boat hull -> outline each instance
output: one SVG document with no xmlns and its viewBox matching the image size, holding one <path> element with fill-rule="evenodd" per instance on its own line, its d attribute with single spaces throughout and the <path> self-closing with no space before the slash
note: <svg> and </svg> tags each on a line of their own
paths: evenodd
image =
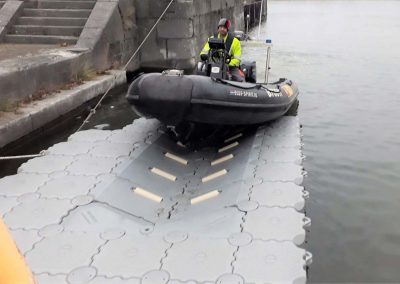
<svg viewBox="0 0 400 284">
<path fill-rule="evenodd" d="M 129 102 L 137 113 L 146 117 L 154 117 L 169 125 L 177 125 L 183 122 L 190 122 L 220 125 L 249 125 L 258 124 L 277 119 L 285 114 L 297 99 L 299 91 L 296 85 L 289 80 L 284 79 L 267 85 L 263 84 L 241 83 L 223 80 L 214 80 L 208 77 L 195 75 L 180 76 L 151 73 L 140 76 L 130 85 L 127 96 Z"/>
</svg>

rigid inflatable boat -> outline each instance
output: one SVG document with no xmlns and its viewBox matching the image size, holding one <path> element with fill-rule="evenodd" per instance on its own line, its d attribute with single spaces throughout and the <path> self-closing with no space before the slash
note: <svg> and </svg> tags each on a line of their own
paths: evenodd
<svg viewBox="0 0 400 284">
<path fill-rule="evenodd" d="M 243 62 L 241 69 L 247 82 L 235 82 L 227 79 L 232 77 L 229 71 L 229 64 L 232 58 L 229 54 L 229 48 L 222 39 L 210 38 L 208 42 L 210 49 L 209 54 L 202 54 L 202 61 L 198 63 L 196 75 L 185 75 L 179 70 L 171 70 L 160 73 L 153 73 L 141 75 L 133 81 L 128 91 L 127 99 L 139 115 L 147 117 L 154 117 L 168 125 L 174 126 L 184 123 L 190 123 L 220 125 L 250 125 L 259 124 L 276 119 L 285 114 L 297 100 L 298 88 L 291 80 L 281 79 L 277 82 L 269 84 L 262 84 L 256 83 L 256 62 Z M 266 71 L 270 70 L 268 65 Z"/>
<path fill-rule="evenodd" d="M 129 87 L 127 99 L 139 115 L 147 117 L 154 117 L 168 125 L 177 125 L 182 122 L 190 122 L 220 125 L 249 125 L 262 123 L 282 117 L 297 99 L 298 93 L 298 87 L 291 81 L 283 78 L 277 82 L 268 84 L 261 84 L 244 82 L 242 83 L 196 75 L 184 75 L 172 72 L 152 73 L 141 75 Z"/>
</svg>

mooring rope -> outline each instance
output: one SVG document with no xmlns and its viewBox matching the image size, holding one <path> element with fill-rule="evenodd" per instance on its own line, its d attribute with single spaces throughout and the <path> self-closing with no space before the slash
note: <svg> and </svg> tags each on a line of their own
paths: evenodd
<svg viewBox="0 0 400 284">
<path fill-rule="evenodd" d="M 28 159 L 32 158 L 39 157 L 46 155 L 46 151 L 44 150 L 42 150 L 39 154 L 25 155 L 14 156 L 10 156 L 0 157 L 0 160 L 9 160 L 24 159 Z"/>
<path fill-rule="evenodd" d="M 135 58 L 142 47 L 156 27 L 170 7 L 175 0 L 171 0 L 160 16 L 147 34 L 146 36 L 138 47 L 125 65 L 122 70 L 125 71 L 134 58 Z M 116 81 L 117 75 L 114 75 L 114 78 L 104 94 L 97 103 L 94 108 L 91 109 L 89 114 L 77 130 L 76 132 L 78 132 L 82 129 L 84 125 L 88 123 L 90 118 L 95 114 L 97 109 L 101 104 L 104 99 L 110 91 L 114 86 L 114 82 Z M 39 157 L 43 156 L 47 153 L 44 151 L 42 151 L 38 154 L 28 155 L 12 156 L 8 156 L 0 157 L 0 160 L 10 160 L 23 159 Z"/>
<path fill-rule="evenodd" d="M 142 47 L 163 17 L 169 8 L 175 0 L 171 0 L 160 16 L 155 23 L 134 53 L 125 65 L 122 70 L 125 71 L 129 65 L 136 56 Z M 77 132 L 81 130 L 86 123 L 88 123 L 90 118 L 95 114 L 97 109 L 101 104 L 101 103 L 106 96 L 109 92 L 114 86 L 113 83 L 116 79 L 116 74 L 115 77 L 113 81 L 107 90 L 104 94 L 100 99 L 94 108 L 92 109 L 87 117 L 78 129 Z"/>
</svg>

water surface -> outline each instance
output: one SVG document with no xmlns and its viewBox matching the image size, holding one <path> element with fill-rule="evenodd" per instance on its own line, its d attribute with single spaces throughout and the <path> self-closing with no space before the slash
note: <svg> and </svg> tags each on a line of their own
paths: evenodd
<svg viewBox="0 0 400 284">
<path fill-rule="evenodd" d="M 274 44 L 271 62 L 273 76 L 291 78 L 299 84 L 301 90 L 299 115 L 303 128 L 304 153 L 307 157 L 304 164 L 308 174 L 304 184 L 312 196 L 307 205 L 307 214 L 313 221 L 308 237 L 307 249 L 313 253 L 314 261 L 309 272 L 309 282 L 400 282 L 400 93 L 398 85 L 400 74 L 400 1 L 372 1 L 269 1 L 267 25 L 262 28 L 262 38 L 271 38 Z"/>
</svg>

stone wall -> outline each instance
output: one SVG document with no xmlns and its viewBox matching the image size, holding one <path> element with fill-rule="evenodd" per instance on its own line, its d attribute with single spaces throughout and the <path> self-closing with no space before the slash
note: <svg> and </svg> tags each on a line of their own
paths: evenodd
<svg viewBox="0 0 400 284">
<path fill-rule="evenodd" d="M 255 17 L 255 13 L 259 13 L 261 0 L 175 0 L 156 28 L 150 35 L 140 52 L 128 67 L 128 71 L 134 71 L 140 68 L 149 69 L 155 69 L 174 68 L 190 70 L 194 68 L 199 53 L 209 36 L 216 31 L 219 19 L 223 17 L 231 19 L 233 25 L 232 30 L 245 30 L 245 8 L 251 12 L 252 24 L 258 22 L 259 16 Z M 149 32 L 171 0 L 98 0 L 86 24 L 77 44 L 78 48 L 89 48 L 92 52 L 91 66 L 97 69 L 117 68 L 122 66 L 126 63 Z M 265 0 L 263 12 L 265 18 L 267 1 Z"/>
<path fill-rule="evenodd" d="M 194 68 L 199 53 L 206 41 L 208 37 L 216 31 L 218 22 L 220 18 L 225 17 L 231 19 L 233 25 L 232 30 L 244 30 L 244 6 L 252 4 L 259 1 L 254 0 L 250 1 L 236 0 L 176 0 L 143 47 L 140 56 L 140 66 L 143 68 L 177 68 L 190 70 Z M 149 31 L 169 2 L 169 0 L 146 1 L 140 0 L 136 0 L 136 20 L 139 31 L 139 39 L 142 40 Z"/>
<path fill-rule="evenodd" d="M 123 66 L 129 59 L 134 51 L 138 46 L 139 41 L 136 22 L 135 4 L 134 0 L 98 0 L 81 34 L 77 43 L 76 48 L 87 48 L 91 51 L 91 59 L 88 63 L 90 67 L 98 70 L 112 68 L 118 68 Z M 137 61 L 131 64 L 130 69 L 138 69 L 141 64 Z"/>
</svg>

